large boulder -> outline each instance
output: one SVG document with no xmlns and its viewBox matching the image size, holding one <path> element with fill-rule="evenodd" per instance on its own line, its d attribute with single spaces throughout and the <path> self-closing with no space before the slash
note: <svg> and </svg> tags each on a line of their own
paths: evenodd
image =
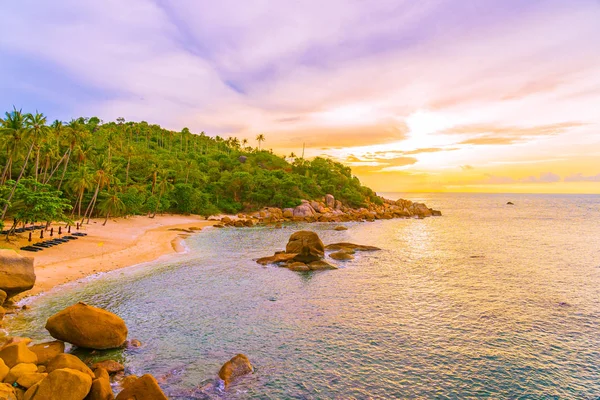
<svg viewBox="0 0 600 400">
<path fill-rule="evenodd" d="M 120 347 L 126 340 L 128 331 L 124 321 L 116 315 L 100 308 L 94 307 L 81 302 L 63 310 L 49 318 L 46 324 L 46 328 L 53 337 L 80 347 L 95 349 L 107 349 Z"/>
<path fill-rule="evenodd" d="M 335 200 L 334 196 L 330 194 L 326 194 L 325 199 L 326 206 L 331 209 L 334 209 L 335 207 Z"/>
<path fill-rule="evenodd" d="M 5 378 L 4 377 L 4 382 L 14 384 L 18 379 L 24 375 L 35 373 L 38 371 L 37 365 L 32 363 L 20 363 L 11 368 L 9 372 Z"/>
<path fill-rule="evenodd" d="M 241 376 L 251 373 L 254 370 L 247 356 L 243 354 L 238 354 L 230 360 L 225 363 L 222 367 L 219 372 L 219 377 L 224 381 L 225 385 L 229 385 L 233 380 Z"/>
<path fill-rule="evenodd" d="M 18 364 L 23 363 L 37 363 L 38 359 L 37 355 L 28 348 L 26 341 L 22 341 L 6 345 L 0 352 L 0 357 L 9 368 L 11 368 Z"/>
<path fill-rule="evenodd" d="M 32 289 L 35 283 L 36 279 L 34 271 L 34 260 L 30 257 L 24 257 L 12 250 L 8 249 L 0 249 L 0 289 L 7 293 L 8 298 L 25 291 Z"/>
<path fill-rule="evenodd" d="M 310 204 L 306 202 L 294 208 L 293 215 L 294 218 L 301 218 L 312 217 L 315 215 L 315 211 L 311 206 Z"/>
<path fill-rule="evenodd" d="M 42 380 L 47 377 L 48 373 L 42 373 L 34 372 L 32 373 L 27 373 L 20 376 L 16 381 L 18 385 L 27 389 L 34 385 Z"/>
<path fill-rule="evenodd" d="M 117 395 L 116 400 L 169 400 L 162 391 L 156 380 L 152 375 L 147 374 L 126 385 L 122 391 Z"/>
<path fill-rule="evenodd" d="M 297 253 L 293 260 L 304 262 L 310 262 L 322 259 L 324 255 L 325 246 L 317 234 L 311 231 L 298 231 L 291 235 L 286 246 L 286 253 Z"/>
<path fill-rule="evenodd" d="M 79 371 L 66 368 L 67 369 L 58 369 L 48 374 L 47 377 L 29 388 L 25 394 L 24 400 L 84 400 L 90 391 L 92 383 L 92 378 L 88 375 Z"/>
<path fill-rule="evenodd" d="M 95 375 L 90 368 L 77 357 L 71 354 L 64 353 L 58 355 L 49 361 L 46 366 L 46 370 L 50 373 L 56 370 L 65 368 L 79 371 L 88 375 L 93 379 L 95 378 Z"/>
<path fill-rule="evenodd" d="M 108 376 L 105 377 L 97 378 L 92 381 L 92 385 L 90 391 L 85 400 L 114 400 L 114 396 Z"/>
</svg>

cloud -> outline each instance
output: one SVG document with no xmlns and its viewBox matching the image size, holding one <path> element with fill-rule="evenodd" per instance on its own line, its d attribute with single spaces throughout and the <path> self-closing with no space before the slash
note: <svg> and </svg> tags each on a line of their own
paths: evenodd
<svg viewBox="0 0 600 400">
<path fill-rule="evenodd" d="M 545 173 L 542 173 L 539 177 L 531 176 L 521 179 L 520 182 L 527 183 L 552 183 L 561 181 L 561 179 L 559 175 L 549 172 Z"/>
<path fill-rule="evenodd" d="M 473 166 L 469 165 L 461 165 L 460 168 L 464 171 L 473 170 L 474 168 Z"/>
<path fill-rule="evenodd" d="M 565 177 L 564 181 L 567 182 L 600 182 L 600 174 L 599 174 L 592 176 L 585 176 L 584 174 L 580 173 L 576 173 Z"/>
</svg>

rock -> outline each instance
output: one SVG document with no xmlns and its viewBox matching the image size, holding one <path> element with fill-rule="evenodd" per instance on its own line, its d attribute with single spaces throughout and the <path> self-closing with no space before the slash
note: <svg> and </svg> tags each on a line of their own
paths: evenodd
<svg viewBox="0 0 600 400">
<path fill-rule="evenodd" d="M 110 380 L 110 377 L 108 372 L 105 368 L 101 367 L 96 367 L 98 368 L 94 368 L 94 371 L 95 379 L 103 379 Z"/>
<path fill-rule="evenodd" d="M 116 315 L 100 308 L 94 307 L 81 302 L 63 310 L 49 318 L 46 324 L 46 328 L 54 338 L 73 344 L 79 347 L 95 349 L 107 349 L 120 347 L 126 340 L 128 331 L 124 321 Z"/>
<path fill-rule="evenodd" d="M 284 266 L 293 271 L 303 272 L 301 271 L 310 271 L 310 269 L 305 263 L 299 262 L 293 262 L 289 264 L 287 264 Z"/>
<path fill-rule="evenodd" d="M 505 204 L 509 205 L 514 205 L 514 203 L 510 201 Z"/>
<path fill-rule="evenodd" d="M 85 400 L 114 400 L 114 395 L 108 377 L 104 378 L 97 378 L 92 381 L 92 385 L 90 391 Z"/>
<path fill-rule="evenodd" d="M 293 260 L 304 262 L 316 261 L 322 259 L 324 255 L 324 244 L 316 233 L 311 231 L 298 231 L 291 235 L 286 246 L 286 253 L 297 253 Z"/>
<path fill-rule="evenodd" d="M 343 231 L 348 230 L 348 228 L 344 226 L 338 226 L 334 228 L 334 230 L 339 231 Z"/>
<path fill-rule="evenodd" d="M 431 209 L 432 215 L 433 216 L 442 216 L 442 215 L 441 211 L 437 210 L 435 210 Z"/>
<path fill-rule="evenodd" d="M 44 365 L 38 365 L 38 373 L 43 373 L 47 372 L 46 366 Z"/>
<path fill-rule="evenodd" d="M 7 341 L 5 342 L 0 350 L 3 349 L 9 345 L 18 343 L 23 342 L 26 344 L 30 344 L 32 341 L 32 339 L 30 338 L 25 337 L 11 336 L 13 337 L 9 337 Z"/>
<path fill-rule="evenodd" d="M 1 358 L 0 360 L 0 382 L 4 381 L 4 380 L 8 374 L 10 369 Z"/>
<path fill-rule="evenodd" d="M 5 400 L 18 400 L 17 394 L 16 393 L 16 389 L 11 385 L 7 383 L 0 383 L 0 399 Z"/>
<path fill-rule="evenodd" d="M 40 373 L 36 372 L 34 373 L 28 373 L 20 376 L 16 381 L 18 385 L 27 389 L 39 382 L 43 379 L 49 375 L 46 373 Z"/>
<path fill-rule="evenodd" d="M 334 196 L 330 194 L 326 194 L 325 197 L 325 202 L 327 207 L 332 209 L 335 208 L 336 203 L 335 200 Z"/>
<path fill-rule="evenodd" d="M 116 361 L 112 360 L 106 360 L 96 363 L 92 366 L 92 369 L 101 368 L 105 369 L 109 374 L 114 374 L 121 371 L 124 371 L 124 366 L 120 363 Z"/>
<path fill-rule="evenodd" d="M 61 369 L 70 369 L 79 371 L 88 375 L 94 380 L 95 376 L 91 369 L 77 357 L 71 354 L 64 353 L 58 355 L 49 361 L 46 366 L 48 372 L 50 373 L 56 370 Z"/>
<path fill-rule="evenodd" d="M 3 290 L 0 290 L 0 305 L 3 305 L 7 297 L 7 293 Z"/>
<path fill-rule="evenodd" d="M 413 203 L 414 210 L 414 214 L 420 217 L 427 217 L 432 216 L 432 212 L 431 211 L 425 204 L 421 203 Z"/>
<path fill-rule="evenodd" d="M 139 340 L 135 339 L 132 339 L 126 343 L 126 347 L 129 348 L 138 348 L 142 346 L 142 344 Z"/>
<path fill-rule="evenodd" d="M 225 385 L 229 385 L 231 382 L 237 378 L 250 373 L 254 370 L 248 358 L 243 354 L 238 354 L 230 360 L 225 363 L 222 367 L 219 372 L 219 376 L 225 383 Z"/>
<path fill-rule="evenodd" d="M 325 246 L 325 250 L 340 251 L 352 250 L 357 251 L 377 251 L 382 249 L 374 246 L 361 245 L 345 242 L 339 242 L 341 243 L 336 243 Z"/>
<path fill-rule="evenodd" d="M 339 268 L 326 262 L 321 260 L 317 261 L 314 261 L 308 264 L 308 266 L 312 271 L 323 270 L 332 270 L 337 269 Z"/>
<path fill-rule="evenodd" d="M 245 156 L 239 156 L 238 161 L 239 159 L 239 162 L 243 164 L 244 163 L 247 161 L 247 157 Z"/>
<path fill-rule="evenodd" d="M 66 369 L 58 369 L 48 374 L 46 378 L 29 388 L 25 394 L 25 400 L 83 400 L 90 391 L 92 383 L 92 378 L 88 375 L 77 370 L 65 368 Z"/>
<path fill-rule="evenodd" d="M 272 264 L 276 264 L 289 261 L 290 260 L 294 259 L 298 254 L 294 253 L 286 254 L 288 253 L 277 253 L 272 256 L 260 258 L 256 260 L 256 262 L 262 265 Z"/>
<path fill-rule="evenodd" d="M 33 352 L 27 347 L 27 342 L 22 341 L 20 342 L 14 343 L 6 345 L 0 352 L 0 358 L 2 358 L 7 366 L 11 368 L 18 364 L 23 363 L 31 363 L 36 364 L 38 361 L 37 355 Z"/>
<path fill-rule="evenodd" d="M 120 381 L 120 384 L 122 388 L 126 388 L 137 380 L 139 379 L 139 377 L 135 375 L 129 375 L 125 377 Z"/>
<path fill-rule="evenodd" d="M 126 385 L 122 391 L 117 395 L 116 400 L 169 400 L 160 388 L 156 380 L 152 375 L 147 374 Z"/>
<path fill-rule="evenodd" d="M 5 311 L 4 307 L 0 306 L 0 321 L 2 321 L 6 313 L 6 309 Z"/>
<path fill-rule="evenodd" d="M 284 218 L 293 218 L 294 216 L 294 209 L 292 208 L 286 208 L 284 209 L 283 210 L 283 214 L 282 214 Z"/>
<path fill-rule="evenodd" d="M 337 260 L 343 261 L 355 259 L 354 258 L 352 255 L 342 251 L 338 252 L 336 252 L 329 255 L 332 259 Z"/>
<path fill-rule="evenodd" d="M 300 218 L 313 217 L 315 214 L 315 210 L 308 203 L 304 203 L 294 208 L 293 215 L 294 218 Z"/>
<path fill-rule="evenodd" d="M 33 258 L 22 256 L 14 251 L 9 249 L 0 249 L 0 289 L 6 293 L 8 298 L 25 291 L 32 289 L 35 283 L 36 277 L 34 271 L 34 263 Z"/>
<path fill-rule="evenodd" d="M 59 354 L 64 353 L 65 346 L 64 342 L 60 341 L 53 341 L 32 345 L 27 348 L 37 355 L 38 359 L 37 364 L 41 364 L 44 365 L 50 360 Z"/>
<path fill-rule="evenodd" d="M 30 363 L 20 363 L 11 368 L 4 380 L 4 382 L 12 384 L 18 380 L 22 375 L 28 374 L 37 373 L 37 365 Z"/>
</svg>

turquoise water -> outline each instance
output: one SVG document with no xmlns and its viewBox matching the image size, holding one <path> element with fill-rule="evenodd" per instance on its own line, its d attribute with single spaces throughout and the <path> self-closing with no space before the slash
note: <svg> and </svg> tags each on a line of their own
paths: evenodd
<svg viewBox="0 0 600 400">
<path fill-rule="evenodd" d="M 140 339 L 145 346 L 135 351 L 115 351 L 102 355 L 122 359 L 132 374 L 154 373 L 171 398 L 276 399 L 508 398 L 597 398 L 600 394 L 600 196 L 419 194 L 403 196 L 443 211 L 444 217 L 345 224 L 350 230 L 338 232 L 331 229 L 338 224 L 287 225 L 282 229 L 263 227 L 248 229 L 208 229 L 187 239 L 189 253 L 139 267 L 114 272 L 83 284 L 71 285 L 34 300 L 32 309 L 10 322 L 12 333 L 47 339 L 43 326 L 47 316 L 79 300 L 106 308 L 122 316 L 130 328 L 130 337 Z M 290 233 L 305 228 L 317 231 L 325 243 L 344 241 L 380 246 L 383 251 L 363 254 L 334 271 L 303 273 L 258 265 L 251 260 L 284 248 Z M 241 351 L 255 364 L 256 373 L 240 380 L 225 391 L 198 388 L 212 381 L 223 363 Z"/>
</svg>

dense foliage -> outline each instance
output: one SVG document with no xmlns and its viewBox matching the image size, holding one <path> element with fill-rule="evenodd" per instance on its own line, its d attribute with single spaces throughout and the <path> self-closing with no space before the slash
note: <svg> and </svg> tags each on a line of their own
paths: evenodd
<svg viewBox="0 0 600 400">
<path fill-rule="evenodd" d="M 97 117 L 76 119 L 66 123 L 55 121 L 49 126 L 43 113 L 25 114 L 15 109 L 0 119 L 0 206 L 2 210 L 2 221 L 6 218 L 27 222 L 73 218 L 88 219 L 92 216 L 112 216 L 142 214 L 154 215 L 161 212 L 192 213 L 205 215 L 254 210 L 264 206 L 291 207 L 298 205 L 301 199 L 315 199 L 330 193 L 347 205 L 354 207 L 365 205 L 369 201 L 379 201 L 372 190 L 361 185 L 348 167 L 324 158 L 308 160 L 291 155 L 285 158 L 259 148 L 266 139 L 262 134 L 257 137 L 258 148 L 249 147 L 247 140 L 212 138 L 203 133 L 193 134 L 186 128 L 177 133 L 145 122 L 125 122 L 121 117 L 115 122 L 102 123 Z M 44 207 L 33 207 L 31 202 L 41 204 L 43 198 Z"/>
</svg>

